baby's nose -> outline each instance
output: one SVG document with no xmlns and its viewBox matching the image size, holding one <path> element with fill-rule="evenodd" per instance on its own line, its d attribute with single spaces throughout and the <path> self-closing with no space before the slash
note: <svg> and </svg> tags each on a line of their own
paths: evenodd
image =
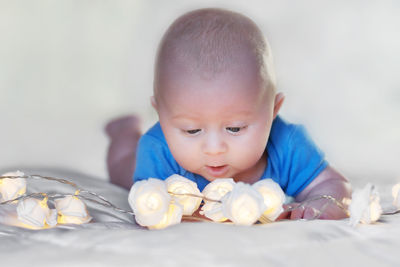
<svg viewBox="0 0 400 267">
<path fill-rule="evenodd" d="M 227 150 L 227 145 L 225 141 L 222 137 L 217 134 L 209 133 L 211 134 L 207 134 L 203 146 L 203 152 L 207 154 L 214 155 L 225 153 Z"/>
</svg>

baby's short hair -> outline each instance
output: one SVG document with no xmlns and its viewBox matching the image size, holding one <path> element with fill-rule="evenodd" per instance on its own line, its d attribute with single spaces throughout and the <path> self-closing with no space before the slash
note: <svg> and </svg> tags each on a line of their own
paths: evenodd
<svg viewBox="0 0 400 267">
<path fill-rule="evenodd" d="M 211 77 L 228 70 L 232 65 L 240 62 L 238 52 L 247 49 L 254 58 L 261 76 L 268 86 L 275 90 L 275 78 L 272 61 L 272 57 L 268 43 L 260 30 L 252 20 L 242 14 L 222 9 L 209 8 L 196 10 L 187 13 L 176 19 L 168 29 L 161 40 L 158 50 L 155 67 L 155 82 L 157 81 L 159 73 L 164 67 L 168 68 L 169 62 L 178 62 L 184 65 L 186 70 L 196 73 L 196 72 L 205 73 L 207 77 Z"/>
</svg>

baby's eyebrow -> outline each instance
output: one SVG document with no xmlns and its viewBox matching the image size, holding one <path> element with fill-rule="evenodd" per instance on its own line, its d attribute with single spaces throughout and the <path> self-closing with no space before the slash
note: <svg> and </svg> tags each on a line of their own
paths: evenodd
<svg viewBox="0 0 400 267">
<path fill-rule="evenodd" d="M 194 115 L 182 114 L 176 114 L 178 115 L 174 115 L 172 118 L 173 120 L 182 119 L 190 120 L 194 120 L 198 119 L 198 117 Z"/>
<path fill-rule="evenodd" d="M 228 114 L 224 116 L 220 116 L 220 119 L 228 123 L 230 122 L 241 121 L 241 122 L 247 120 L 252 117 L 253 117 L 254 113 L 255 112 L 247 111 L 239 111 L 241 112 L 236 112 L 233 114 Z M 171 119 L 175 121 L 182 120 L 182 121 L 195 122 L 204 121 L 205 119 L 204 117 L 193 114 L 181 113 L 183 114 L 178 114 L 174 115 Z"/>
</svg>

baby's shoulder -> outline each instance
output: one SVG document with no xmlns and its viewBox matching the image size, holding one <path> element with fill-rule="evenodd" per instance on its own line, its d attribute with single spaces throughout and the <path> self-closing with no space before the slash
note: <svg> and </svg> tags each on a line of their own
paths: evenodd
<svg viewBox="0 0 400 267">
<path fill-rule="evenodd" d="M 302 126 L 300 125 L 291 123 L 286 120 L 280 116 L 277 116 L 274 120 L 271 127 L 270 136 L 270 140 L 274 143 L 285 143 L 289 141 L 298 130 L 302 128 Z"/>
<path fill-rule="evenodd" d="M 286 152 L 294 150 L 298 150 L 304 147 L 312 147 L 316 146 L 312 140 L 304 125 L 300 124 L 291 123 L 279 116 L 277 116 L 274 121 L 271 127 L 270 136 L 268 143 L 268 145 L 271 150 L 276 150 L 282 152 Z"/>
<path fill-rule="evenodd" d="M 270 153 L 275 153 L 281 157 L 286 157 L 287 154 L 299 149 L 303 147 L 315 146 L 304 126 L 301 124 L 290 123 L 278 115 L 274 120 L 272 125 L 268 142 L 267 147 Z"/>
<path fill-rule="evenodd" d="M 166 141 L 165 137 L 163 133 L 159 122 L 156 122 L 155 124 L 142 135 L 141 139 L 142 143 L 144 139 L 145 142 L 153 142 L 157 143 L 164 144 L 166 145 Z"/>
</svg>

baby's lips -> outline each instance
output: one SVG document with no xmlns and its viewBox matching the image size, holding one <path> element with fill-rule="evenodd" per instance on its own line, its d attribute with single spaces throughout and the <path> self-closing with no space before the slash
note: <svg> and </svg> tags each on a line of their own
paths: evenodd
<svg viewBox="0 0 400 267">
<path fill-rule="evenodd" d="M 207 172 L 213 176 L 220 177 L 224 176 L 227 172 L 229 167 L 228 165 L 224 165 L 220 166 L 206 166 L 206 168 Z"/>
</svg>

